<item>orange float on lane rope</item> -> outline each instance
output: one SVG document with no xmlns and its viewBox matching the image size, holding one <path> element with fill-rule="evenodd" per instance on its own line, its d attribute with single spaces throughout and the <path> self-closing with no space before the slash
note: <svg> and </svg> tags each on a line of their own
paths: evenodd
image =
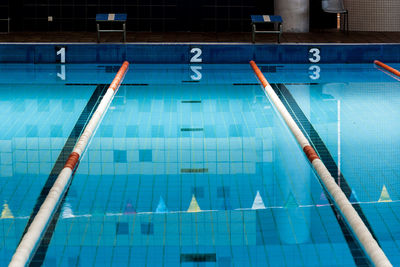
<svg viewBox="0 0 400 267">
<path fill-rule="evenodd" d="M 315 151 L 311 146 L 308 145 L 304 147 L 303 150 L 307 157 L 311 163 L 316 159 L 319 159 L 319 157 Z"/>
<path fill-rule="evenodd" d="M 400 77 L 400 71 L 397 70 L 377 60 L 375 60 L 374 63 L 375 64 L 388 71 Z"/>
<path fill-rule="evenodd" d="M 117 74 L 109 87 L 103 97 L 88 123 L 86 125 L 83 132 L 76 143 L 72 153 L 69 156 L 63 168 L 57 177 L 54 183 L 28 229 L 21 240 L 10 262 L 9 267 L 26 266 L 29 261 L 31 256 L 34 255 L 33 250 L 41 242 L 41 238 L 46 230 L 52 215 L 56 209 L 59 202 L 71 181 L 74 169 L 76 169 L 79 163 L 79 159 L 86 148 L 94 132 L 108 108 L 114 96 L 123 80 L 128 68 L 129 64 L 126 60 L 119 70 Z"/>
<path fill-rule="evenodd" d="M 64 166 L 64 168 L 71 168 L 69 169 L 74 170 L 75 167 L 78 161 L 80 156 L 79 155 L 78 153 L 74 152 L 72 152 L 69 156 L 69 157 L 66 162 Z"/>
<path fill-rule="evenodd" d="M 263 87 L 266 87 L 268 84 L 268 82 L 264 76 L 261 71 L 253 60 L 252 61 L 251 59 L 250 64 L 254 71 L 261 83 L 262 83 Z"/>
</svg>

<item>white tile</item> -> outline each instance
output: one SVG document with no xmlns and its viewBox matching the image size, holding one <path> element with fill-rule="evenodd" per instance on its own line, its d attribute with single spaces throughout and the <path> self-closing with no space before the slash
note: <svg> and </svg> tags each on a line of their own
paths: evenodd
<svg viewBox="0 0 400 267">
<path fill-rule="evenodd" d="M 2 165 L 7 164 L 12 164 L 12 153 L 1 152 L 0 155 L 0 162 Z"/>
<path fill-rule="evenodd" d="M 230 149 L 233 150 L 238 149 L 242 149 L 242 142 L 243 144 L 242 139 L 244 138 L 240 137 L 232 137 L 229 139 L 230 145 Z"/>
<path fill-rule="evenodd" d="M 231 162 L 236 161 L 243 161 L 243 154 L 242 150 L 230 150 L 230 160 Z"/>
<path fill-rule="evenodd" d="M 13 175 L 12 166 L 10 165 L 0 165 L 0 173 L 2 177 L 11 177 Z"/>
<path fill-rule="evenodd" d="M 204 162 L 204 154 L 203 150 L 192 150 L 192 162 Z"/>
<path fill-rule="evenodd" d="M 155 149 L 164 149 L 164 138 L 152 138 L 152 148 Z"/>
<path fill-rule="evenodd" d="M 34 137 L 29 137 L 31 138 L 27 138 L 27 149 L 34 150 L 38 150 L 39 148 L 39 141 L 38 139 L 40 138 Z"/>
<path fill-rule="evenodd" d="M 66 139 L 67 138 L 56 137 L 52 137 L 54 138 L 50 138 L 51 146 L 52 149 L 60 149 L 64 146 Z"/>
<path fill-rule="evenodd" d="M 0 140 L 0 152 L 10 152 L 12 151 L 11 140 Z"/>
<path fill-rule="evenodd" d="M 128 172 L 128 164 L 126 163 L 115 163 L 115 174 L 118 175 L 126 175 Z"/>
<path fill-rule="evenodd" d="M 178 164 L 176 163 L 167 163 L 166 166 L 166 174 L 178 174 L 179 172 Z"/>
<path fill-rule="evenodd" d="M 113 163 L 103 163 L 105 162 L 101 163 L 101 173 L 104 175 L 111 175 L 115 173 L 115 167 Z"/>
<path fill-rule="evenodd" d="M 139 151 L 137 150 L 128 150 L 127 153 L 127 161 L 130 162 L 138 162 L 139 160 Z"/>
<path fill-rule="evenodd" d="M 170 149 L 165 151 L 165 158 L 166 162 L 177 162 L 178 160 L 178 151 L 175 149 Z"/>
<path fill-rule="evenodd" d="M 53 164 L 46 162 L 40 162 L 39 165 L 39 170 L 40 174 L 44 174 L 47 175 L 51 172 L 53 165 Z"/>
<path fill-rule="evenodd" d="M 153 163 L 152 165 L 153 169 L 152 173 L 155 175 L 161 175 L 165 174 L 165 163 Z"/>
<path fill-rule="evenodd" d="M 129 150 L 135 150 L 139 149 L 139 138 L 126 138 L 126 149 Z"/>
<path fill-rule="evenodd" d="M 178 143 L 179 149 L 190 149 L 191 147 L 191 138 L 187 137 L 181 137 L 183 138 L 179 138 L 179 145 Z"/>
<path fill-rule="evenodd" d="M 225 161 L 225 162 L 229 161 L 229 151 L 227 150 L 217 150 L 217 161 L 220 162 Z"/>
<path fill-rule="evenodd" d="M 15 149 L 26 149 L 26 139 L 25 137 L 23 138 L 15 138 L 13 139 L 14 143 Z"/>
<path fill-rule="evenodd" d="M 178 153 L 178 162 L 191 162 L 191 151 L 189 150 L 179 150 Z"/>
<path fill-rule="evenodd" d="M 141 149 L 151 149 L 152 145 L 152 141 L 151 138 L 139 138 L 138 141 L 138 148 Z"/>
<path fill-rule="evenodd" d="M 22 163 L 20 162 L 16 162 L 14 166 L 15 166 L 15 173 L 21 174 L 25 174 L 27 170 L 27 164 L 26 162 Z"/>
<path fill-rule="evenodd" d="M 165 154 L 164 156 L 165 151 L 163 150 L 153 150 L 152 155 L 152 162 L 165 162 Z"/>
<path fill-rule="evenodd" d="M 273 155 L 272 151 L 263 151 L 263 162 L 272 162 L 273 160 Z"/>
<path fill-rule="evenodd" d="M 92 139 L 88 147 L 89 150 L 100 150 L 101 146 L 100 148 L 101 141 L 99 137 L 96 137 L 92 138 Z"/>
<path fill-rule="evenodd" d="M 193 149 L 200 150 L 204 149 L 204 139 L 202 138 L 191 138 L 191 148 Z"/>
<path fill-rule="evenodd" d="M 109 137 L 102 137 L 100 138 L 101 142 L 100 140 L 101 144 L 100 142 L 101 149 L 105 149 L 112 150 L 113 148 L 113 138 Z"/>
<path fill-rule="evenodd" d="M 27 160 L 27 151 L 25 150 L 16 150 L 14 153 L 14 157 L 16 162 L 26 162 Z"/>
<path fill-rule="evenodd" d="M 126 139 L 124 138 L 114 138 L 114 149 L 117 150 L 126 150 Z"/>
<path fill-rule="evenodd" d="M 102 167 L 100 163 L 91 163 L 89 166 L 89 175 L 98 175 L 102 174 L 102 169 L 101 169 Z"/>
<path fill-rule="evenodd" d="M 227 138 L 218 138 L 217 141 L 217 150 L 220 150 L 229 149 L 229 139 Z"/>
<path fill-rule="evenodd" d="M 208 162 L 215 162 L 217 159 L 217 152 L 214 150 L 206 150 L 205 155 L 205 161 Z"/>
<path fill-rule="evenodd" d="M 256 172 L 256 163 L 251 162 L 249 163 L 245 162 L 244 161 L 243 166 L 244 173 L 249 174 L 255 174 Z"/>
<path fill-rule="evenodd" d="M 114 151 L 112 150 L 103 150 L 99 151 L 101 152 L 101 162 L 104 163 L 110 163 L 114 161 L 114 153 L 113 155 Z"/>
<path fill-rule="evenodd" d="M 38 162 L 42 160 L 40 156 L 39 158 L 39 152 L 36 150 L 28 150 L 27 153 L 27 161 L 30 162 Z"/>
<path fill-rule="evenodd" d="M 213 149 L 214 151 L 217 147 L 217 143 L 216 138 L 205 138 L 205 141 L 204 148 L 208 150 Z"/>
<path fill-rule="evenodd" d="M 100 150 L 90 150 L 86 153 L 88 161 L 92 163 L 95 162 L 101 162 L 101 155 Z"/>
<path fill-rule="evenodd" d="M 230 172 L 230 168 L 229 163 L 217 163 L 217 173 L 220 174 L 229 174 Z"/>
<path fill-rule="evenodd" d="M 164 148 L 169 149 L 176 149 L 178 146 L 178 139 L 176 138 L 166 138 L 165 141 L 165 145 L 166 147 Z"/>
<path fill-rule="evenodd" d="M 241 163 L 230 163 L 230 173 L 233 174 L 238 174 L 243 173 L 243 164 Z"/>
<path fill-rule="evenodd" d="M 28 163 L 28 166 L 27 173 L 32 174 L 39 174 L 40 172 L 39 163 Z"/>
</svg>

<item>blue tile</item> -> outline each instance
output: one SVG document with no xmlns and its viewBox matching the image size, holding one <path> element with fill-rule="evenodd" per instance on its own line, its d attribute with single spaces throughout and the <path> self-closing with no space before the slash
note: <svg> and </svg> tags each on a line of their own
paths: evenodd
<svg viewBox="0 0 400 267">
<path fill-rule="evenodd" d="M 100 129 L 100 136 L 103 137 L 113 137 L 113 133 L 114 127 L 113 125 L 101 125 L 99 131 Z"/>
<path fill-rule="evenodd" d="M 154 227 L 153 223 L 142 223 L 141 226 L 141 233 L 144 235 L 153 235 L 154 233 Z"/>
<path fill-rule="evenodd" d="M 62 129 L 63 131 L 63 126 L 61 125 L 51 125 L 51 131 L 50 133 L 51 137 L 62 137 L 63 132 Z"/>
<path fill-rule="evenodd" d="M 114 162 L 122 163 L 126 163 L 127 161 L 127 151 L 125 150 L 114 150 Z"/>
<path fill-rule="evenodd" d="M 139 150 L 139 161 L 144 162 L 151 162 L 152 160 L 152 150 Z"/>
<path fill-rule="evenodd" d="M 126 126 L 126 137 L 136 137 L 140 136 L 138 134 L 138 126 L 136 125 L 130 125 Z"/>
<path fill-rule="evenodd" d="M 128 235 L 129 233 L 129 226 L 127 222 L 117 222 L 116 225 L 116 231 L 117 235 Z"/>
</svg>

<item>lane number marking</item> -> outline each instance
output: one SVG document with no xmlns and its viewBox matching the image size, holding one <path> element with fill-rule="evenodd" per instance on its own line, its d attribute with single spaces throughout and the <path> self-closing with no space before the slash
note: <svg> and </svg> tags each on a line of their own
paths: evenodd
<svg viewBox="0 0 400 267">
<path fill-rule="evenodd" d="M 56 54 L 57 56 L 60 55 L 60 63 L 65 63 L 65 47 L 63 47 L 59 49 Z"/>
<path fill-rule="evenodd" d="M 320 62 L 321 58 L 320 51 L 318 48 L 312 48 L 309 50 L 309 54 L 311 54 L 311 57 L 309 57 L 309 61 L 312 63 L 316 63 Z"/>
<path fill-rule="evenodd" d="M 201 63 L 202 61 L 201 54 L 202 56 L 202 50 L 199 48 L 192 48 L 190 51 L 191 54 L 195 54 L 191 57 L 190 62 L 191 63 Z"/>
<path fill-rule="evenodd" d="M 312 65 L 314 66 L 310 66 L 309 69 L 310 74 L 309 77 L 310 79 L 315 80 L 319 79 L 320 77 L 321 68 L 318 66 L 316 65 Z"/>
<path fill-rule="evenodd" d="M 200 71 L 202 70 L 202 66 L 190 66 L 191 72 L 195 73 L 190 76 L 192 80 L 198 81 L 202 79 L 202 73 Z"/>
</svg>

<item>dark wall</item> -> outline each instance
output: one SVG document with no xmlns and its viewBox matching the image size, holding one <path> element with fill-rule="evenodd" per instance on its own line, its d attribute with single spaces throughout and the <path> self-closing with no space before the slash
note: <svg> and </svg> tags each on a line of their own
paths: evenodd
<svg viewBox="0 0 400 267">
<path fill-rule="evenodd" d="M 81 1 L 75 0 L 0 0 L 0 2 L 8 2 L 4 6 L 8 6 L 7 12 L 11 18 L 11 31 L 96 31 L 95 19 L 96 13 L 128 13 L 127 31 L 152 31 L 156 32 L 171 31 L 201 31 L 205 32 L 242 31 L 250 31 L 250 14 L 273 14 L 273 0 L 146 0 L 87 0 Z M 52 16 L 54 21 L 48 22 L 48 16 Z"/>
</svg>

